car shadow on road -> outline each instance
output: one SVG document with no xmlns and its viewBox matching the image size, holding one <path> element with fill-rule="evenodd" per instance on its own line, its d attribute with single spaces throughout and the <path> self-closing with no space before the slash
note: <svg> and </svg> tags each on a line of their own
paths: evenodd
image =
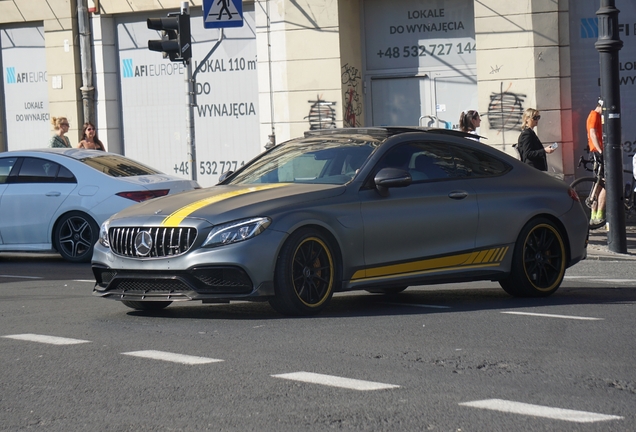
<svg viewBox="0 0 636 432">
<path fill-rule="evenodd" d="M 81 279 L 94 279 L 90 263 L 72 263 L 64 260 L 59 254 L 39 253 L 9 253 L 0 255 L 0 283 L 16 282 L 22 279 L 37 279 L 58 280 Z"/>
<path fill-rule="evenodd" d="M 562 287 L 552 296 L 545 298 L 513 298 L 499 288 L 442 289 L 414 287 L 399 294 L 391 295 L 371 294 L 359 291 L 336 295 L 327 308 L 317 315 L 308 317 L 286 317 L 273 310 L 267 302 L 234 302 L 227 304 L 174 303 L 164 310 L 152 312 L 138 311 L 128 311 L 129 316 L 147 316 L 176 319 L 252 320 L 309 319 L 324 319 L 381 316 L 425 315 L 494 310 L 524 310 L 524 312 L 538 312 L 532 309 L 541 309 L 541 313 L 550 313 L 549 307 L 580 305 L 619 304 L 632 304 L 636 302 L 636 287 Z M 556 314 L 563 314 L 563 309 L 552 312 Z"/>
</svg>

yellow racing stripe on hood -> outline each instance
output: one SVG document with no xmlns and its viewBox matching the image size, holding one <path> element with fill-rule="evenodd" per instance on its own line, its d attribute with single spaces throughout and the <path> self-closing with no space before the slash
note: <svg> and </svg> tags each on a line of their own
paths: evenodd
<svg viewBox="0 0 636 432">
<path fill-rule="evenodd" d="M 287 185 L 285 183 L 280 183 L 276 184 L 268 184 L 260 186 L 255 186 L 239 190 L 224 193 L 200 200 L 187 205 L 177 210 L 171 214 L 162 221 L 161 226 L 168 227 L 178 227 L 183 220 L 194 212 L 206 206 L 234 197 L 254 192 L 276 188 Z"/>
</svg>

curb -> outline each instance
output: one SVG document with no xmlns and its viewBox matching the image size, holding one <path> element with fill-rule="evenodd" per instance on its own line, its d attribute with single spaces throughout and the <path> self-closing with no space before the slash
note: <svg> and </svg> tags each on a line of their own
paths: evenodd
<svg viewBox="0 0 636 432">
<path fill-rule="evenodd" d="M 586 260 L 603 261 L 636 261 L 636 256 L 626 254 L 622 254 L 614 253 L 610 255 L 608 251 L 608 254 L 601 255 L 591 254 L 588 253 Z"/>
<path fill-rule="evenodd" d="M 636 261 L 636 254 L 629 252 L 625 254 L 610 251 L 605 247 L 600 247 L 596 245 L 588 245 L 587 252 L 586 260 L 603 260 L 605 261 L 614 260 Z"/>
<path fill-rule="evenodd" d="M 614 252 L 609 250 L 607 242 L 608 240 L 608 231 L 602 228 L 597 230 L 593 230 L 589 232 L 587 251 L 588 255 L 586 259 L 590 260 L 613 261 L 636 261 L 636 226 L 632 223 L 628 223 L 626 227 L 626 240 L 627 252 L 626 254 Z"/>
</svg>

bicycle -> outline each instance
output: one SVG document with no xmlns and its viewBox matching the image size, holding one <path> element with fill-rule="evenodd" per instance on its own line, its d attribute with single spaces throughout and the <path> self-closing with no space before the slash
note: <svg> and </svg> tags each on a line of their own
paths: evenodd
<svg viewBox="0 0 636 432">
<path fill-rule="evenodd" d="M 606 224 L 606 218 L 596 219 L 591 219 L 591 211 L 597 200 L 600 189 L 605 187 L 605 180 L 602 174 L 602 164 L 601 160 L 597 158 L 587 159 L 581 155 L 577 168 L 583 167 L 586 170 L 594 173 L 593 177 L 584 177 L 577 179 L 571 183 L 570 187 L 575 190 L 581 201 L 589 221 L 589 229 L 592 230 L 600 228 Z M 623 201 L 626 219 L 636 212 L 636 207 L 633 181 L 626 183 L 623 193 Z M 632 172 L 624 169 L 623 172 L 632 176 Z M 590 163 L 593 167 L 589 168 Z"/>
</svg>

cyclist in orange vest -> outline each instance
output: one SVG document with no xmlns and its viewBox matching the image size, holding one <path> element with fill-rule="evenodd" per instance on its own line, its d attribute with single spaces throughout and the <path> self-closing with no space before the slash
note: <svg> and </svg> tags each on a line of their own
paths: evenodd
<svg viewBox="0 0 636 432">
<path fill-rule="evenodd" d="M 603 178 L 603 156 L 602 158 L 603 146 L 602 123 L 601 117 L 603 101 L 599 98 L 596 108 L 589 113 L 586 123 L 586 127 L 589 149 L 594 158 L 599 161 L 601 167 L 599 175 Z M 605 188 L 598 186 L 594 193 L 597 197 L 593 204 L 591 216 L 592 220 L 601 220 L 605 219 L 605 215 L 606 193 Z"/>
</svg>

